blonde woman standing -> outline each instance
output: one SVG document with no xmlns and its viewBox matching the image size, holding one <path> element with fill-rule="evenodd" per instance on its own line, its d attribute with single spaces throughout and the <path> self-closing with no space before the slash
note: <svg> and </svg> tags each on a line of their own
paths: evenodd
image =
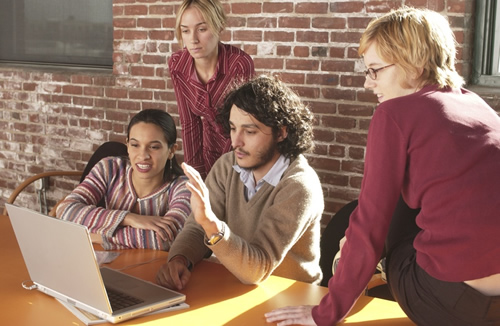
<svg viewBox="0 0 500 326">
<path fill-rule="evenodd" d="M 220 42 L 220 35 L 226 26 L 226 17 L 221 4 L 218 0 L 184 0 L 178 10 L 176 20 L 176 36 L 183 49 L 173 54 L 168 61 L 168 65 L 176 96 L 182 130 L 184 161 L 196 169 L 204 179 L 214 163 L 224 153 L 231 149 L 230 139 L 225 136 L 215 120 L 217 107 L 221 105 L 227 91 L 233 83 L 249 79 L 254 73 L 254 65 L 250 56 L 238 48 Z"/>
</svg>

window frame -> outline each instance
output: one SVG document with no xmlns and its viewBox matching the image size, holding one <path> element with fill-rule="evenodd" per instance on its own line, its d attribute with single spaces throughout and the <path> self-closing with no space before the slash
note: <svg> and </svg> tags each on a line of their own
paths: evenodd
<svg viewBox="0 0 500 326">
<path fill-rule="evenodd" d="M 7 8 L 3 15 L 8 14 L 12 16 L 12 20 L 7 19 L 5 30 L 12 36 L 0 35 L 0 39 L 7 38 L 6 43 L 11 44 L 13 49 L 0 54 L 0 65 L 17 66 L 55 67 L 66 68 L 113 70 L 113 45 L 114 41 L 113 8 L 113 0 L 92 0 L 100 3 L 107 8 L 100 11 L 105 13 L 106 20 L 89 20 L 77 21 L 72 25 L 72 18 L 76 8 L 70 4 L 71 10 L 62 10 L 55 15 L 56 19 L 45 20 L 57 24 L 55 32 L 43 34 L 42 40 L 54 40 L 65 48 L 72 45 L 68 40 L 68 35 L 72 40 L 79 39 L 64 32 L 74 27 L 75 31 L 85 25 L 88 29 L 82 33 L 77 34 L 86 36 L 80 44 L 86 45 L 69 52 L 45 51 L 39 53 L 37 48 L 29 45 L 23 53 L 24 45 L 20 46 L 21 50 L 17 49 L 16 44 L 23 44 L 17 39 L 22 36 L 23 40 L 39 41 L 39 37 L 34 38 L 24 35 L 24 30 L 28 24 L 37 24 L 39 20 L 27 19 L 28 15 L 19 19 L 15 18 L 27 12 L 31 12 L 30 18 L 33 18 L 33 13 L 37 10 L 36 6 L 30 6 L 25 3 L 18 4 L 17 0 L 0 0 L 0 4 L 5 4 Z M 94 55 L 90 52 L 96 49 L 104 50 L 104 55 Z M 87 40 L 97 40 L 101 42 L 97 45 L 91 44 Z M 98 33 L 107 37 L 91 37 L 92 33 Z M 62 0 L 52 0 L 51 5 L 58 5 Z M 21 28 L 16 22 L 21 21 Z M 33 44 L 33 42 L 26 41 L 26 44 Z M 19 37 L 15 31 L 20 31 Z M 87 18 L 84 11 L 83 17 Z M 33 32 L 27 34 L 33 36 Z M 62 17 L 61 13 L 67 16 Z M 87 6 L 92 5 L 87 2 Z M 82 53 L 81 49 L 86 49 Z"/>
<path fill-rule="evenodd" d="M 500 9 L 499 0 L 486 0 L 482 1 L 476 1 L 476 11 L 474 47 L 474 55 L 472 80 L 473 84 L 483 86 L 500 86 L 500 69 L 499 65 L 500 57 Z"/>
</svg>

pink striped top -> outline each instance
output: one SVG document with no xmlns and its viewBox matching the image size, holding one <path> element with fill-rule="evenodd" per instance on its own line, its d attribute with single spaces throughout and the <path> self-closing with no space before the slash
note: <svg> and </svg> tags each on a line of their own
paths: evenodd
<svg viewBox="0 0 500 326">
<path fill-rule="evenodd" d="M 166 183 L 148 196 L 141 198 L 137 196 L 131 180 L 132 168 L 128 159 L 119 157 L 108 157 L 98 162 L 93 168 L 82 183 L 58 205 L 56 213 L 57 217 L 87 226 L 90 232 L 102 235 L 104 242 L 103 247 L 107 250 L 111 249 L 144 248 L 163 250 L 169 250 L 171 243 L 163 240 L 152 230 L 139 229 L 120 225 L 127 213 L 133 211 L 141 215 L 162 216 L 177 220 L 179 225 L 183 226 L 185 221 L 191 212 L 190 199 L 190 191 L 186 188 L 187 177 L 180 176 L 170 182 Z M 107 208 L 96 207 L 97 203 L 104 197 Z"/>
<path fill-rule="evenodd" d="M 223 104 L 225 95 L 234 81 L 247 80 L 254 75 L 254 64 L 250 56 L 238 48 L 227 44 L 219 43 L 218 51 L 218 62 L 214 76 L 205 85 L 200 81 L 195 70 L 194 61 L 187 49 L 180 50 L 172 55 L 168 62 L 170 74 L 174 86 L 182 130 L 184 161 L 195 168 L 205 178 L 215 161 L 224 153 L 231 149 L 230 139 L 225 137 L 220 127 L 215 120 L 217 108 Z"/>
</svg>

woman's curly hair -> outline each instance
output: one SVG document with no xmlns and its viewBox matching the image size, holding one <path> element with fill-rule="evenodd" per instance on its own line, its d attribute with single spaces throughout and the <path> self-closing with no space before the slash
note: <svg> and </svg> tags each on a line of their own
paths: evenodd
<svg viewBox="0 0 500 326">
<path fill-rule="evenodd" d="M 229 118 L 231 109 L 233 105 L 253 116 L 259 121 L 265 125 L 272 128 L 273 134 L 276 136 L 282 127 L 286 127 L 287 133 L 287 138 L 277 144 L 279 152 L 286 157 L 292 159 L 296 158 L 300 154 L 310 151 L 314 148 L 312 125 L 313 119 L 313 115 L 309 109 L 291 89 L 275 76 L 261 75 L 240 85 L 229 92 L 226 97 L 224 103 L 218 110 L 217 120 L 222 126 L 227 136 L 230 132 Z"/>
</svg>

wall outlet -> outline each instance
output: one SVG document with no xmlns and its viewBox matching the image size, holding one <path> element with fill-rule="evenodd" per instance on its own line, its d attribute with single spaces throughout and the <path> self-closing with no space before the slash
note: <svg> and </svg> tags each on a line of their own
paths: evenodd
<svg viewBox="0 0 500 326">
<path fill-rule="evenodd" d="M 39 179 L 34 182 L 35 188 L 37 190 L 41 190 L 43 187 L 43 183 L 42 179 Z"/>
<path fill-rule="evenodd" d="M 47 188 L 47 182 L 46 178 L 42 178 L 35 181 L 34 182 L 35 188 L 37 191 L 44 190 Z"/>
</svg>

